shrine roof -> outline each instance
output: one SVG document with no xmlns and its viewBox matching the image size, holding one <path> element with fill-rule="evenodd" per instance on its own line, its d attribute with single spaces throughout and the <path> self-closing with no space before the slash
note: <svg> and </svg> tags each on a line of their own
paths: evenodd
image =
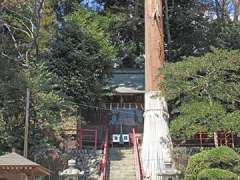
<svg viewBox="0 0 240 180">
<path fill-rule="evenodd" d="M 142 70 L 133 70 L 125 69 L 123 70 L 114 70 L 112 74 L 112 78 L 110 82 L 108 84 L 106 89 L 112 90 L 111 91 L 112 93 L 121 94 L 133 94 L 144 93 L 144 82 L 145 84 L 144 77 L 144 71 Z"/>
<path fill-rule="evenodd" d="M 34 175 L 41 175 L 39 176 L 49 175 L 50 173 L 50 171 L 49 170 L 30 160 L 14 152 L 10 153 L 0 156 L 0 173 L 3 171 L 32 171 L 30 172 Z"/>
</svg>

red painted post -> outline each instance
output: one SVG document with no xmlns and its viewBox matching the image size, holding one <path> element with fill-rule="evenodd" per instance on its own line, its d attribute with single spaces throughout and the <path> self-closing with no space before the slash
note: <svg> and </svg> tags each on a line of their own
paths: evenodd
<svg viewBox="0 0 240 180">
<path fill-rule="evenodd" d="M 136 180 L 143 180 L 141 165 L 139 153 L 138 144 L 136 136 L 135 128 L 134 130 L 133 128 L 132 133 L 133 148 L 134 150 L 134 157 L 136 172 Z"/>
<path fill-rule="evenodd" d="M 101 173 L 99 179 L 100 180 L 106 180 L 106 175 L 107 175 L 106 173 L 108 172 L 106 172 L 108 164 L 108 129 L 106 129 L 105 138 L 103 153 L 103 156 L 101 162 L 101 166 L 100 170 L 101 168 Z"/>
</svg>

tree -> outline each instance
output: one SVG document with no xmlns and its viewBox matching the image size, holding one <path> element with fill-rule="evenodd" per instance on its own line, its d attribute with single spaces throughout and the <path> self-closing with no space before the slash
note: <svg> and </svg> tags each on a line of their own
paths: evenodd
<svg viewBox="0 0 240 180">
<path fill-rule="evenodd" d="M 240 159 L 239 155 L 233 150 L 231 148 L 225 147 L 220 147 L 209 150 L 206 150 L 192 156 L 189 160 L 185 174 L 185 180 L 200 179 L 205 179 L 202 177 L 206 177 L 206 179 L 211 179 L 210 177 L 215 180 L 220 175 L 215 173 L 217 172 L 222 173 L 224 172 L 229 175 L 235 177 L 233 178 L 238 179 L 239 173 L 238 166 L 239 168 Z M 227 180 L 228 178 L 227 176 L 223 176 L 220 178 L 223 178 Z M 207 176 L 206 172 L 210 172 Z"/>
<path fill-rule="evenodd" d="M 61 90 L 60 83 L 55 76 L 48 71 L 45 60 L 49 43 L 54 29 L 54 20 L 53 9 L 50 1 L 38 0 L 30 1 L 7 1 L 3 3 L 1 14 L 2 19 L 0 28 L 1 44 L 0 56 L 1 62 L 1 72 L 0 76 L 1 88 L 0 95 L 1 101 L 0 110 L 1 132 L 3 135 L 0 141 L 2 151 L 9 151 L 10 148 L 14 147 L 21 150 L 22 146 L 24 123 L 25 92 L 27 87 L 31 89 L 31 102 L 30 133 L 30 148 L 38 147 L 41 140 L 42 145 L 48 145 L 52 143 L 50 139 L 56 139 L 57 131 L 59 127 L 57 122 L 61 122 L 61 112 L 69 108 L 70 109 L 74 106 L 62 95 Z"/>
<path fill-rule="evenodd" d="M 232 2 L 234 6 L 234 20 L 235 22 L 239 21 L 240 9 L 240 1 L 238 0 L 232 0 Z"/>
<path fill-rule="evenodd" d="M 172 134 L 176 137 L 182 136 L 185 139 L 193 135 L 198 131 L 211 132 L 215 132 L 219 130 L 228 131 L 230 130 L 239 133 L 238 124 L 235 120 L 240 107 L 239 104 L 239 71 L 240 67 L 239 60 L 239 50 L 234 50 L 230 51 L 226 50 L 216 50 L 212 53 L 209 53 L 202 57 L 197 58 L 191 57 L 187 58 L 183 61 L 175 63 L 168 63 L 161 71 L 165 77 L 165 81 L 161 82 L 161 87 L 165 89 L 166 96 L 169 102 L 172 116 L 171 127 Z M 233 124 L 227 126 L 227 122 L 232 122 Z M 189 127 L 184 130 L 184 128 Z"/>
<path fill-rule="evenodd" d="M 197 177 L 198 180 L 218 180 L 220 179 L 225 180 L 238 180 L 239 178 L 240 177 L 236 175 L 236 174 L 226 170 L 216 168 L 212 169 L 205 169 L 200 172 Z"/>
<path fill-rule="evenodd" d="M 112 66 L 112 60 L 114 56 L 114 47 L 109 43 L 105 37 L 104 29 L 108 22 L 108 18 L 102 17 L 93 12 L 89 12 L 83 9 L 79 9 L 70 16 L 68 16 L 63 28 L 58 34 L 57 37 L 52 46 L 51 57 L 48 68 L 62 80 L 64 88 L 64 93 L 68 96 L 73 97 L 75 102 L 80 103 L 95 103 L 96 98 L 101 91 L 101 88 L 106 81 Z"/>
<path fill-rule="evenodd" d="M 110 39 L 112 43 L 117 49 L 116 60 L 116 65 L 120 68 L 143 68 L 144 60 L 143 56 L 144 52 L 144 0 L 136 0 L 132 1 L 128 0 L 127 1 L 105 0 L 99 0 L 98 2 L 104 4 L 103 10 L 99 14 L 103 16 L 111 16 L 114 18 L 110 25 L 110 27 L 108 30 L 108 34 L 110 35 Z"/>
<path fill-rule="evenodd" d="M 23 136 L 23 129 L 22 124 L 24 124 L 24 108 L 25 104 L 24 99 L 26 83 L 23 78 L 23 75 L 20 70 L 21 68 L 16 62 L 11 59 L 8 59 L 4 56 L 0 56 L 0 113 L 0 131 L 1 135 L 0 140 L 1 151 L 6 151 L 12 147 L 20 147 L 23 141 L 16 141 L 16 135 Z"/>
<path fill-rule="evenodd" d="M 171 125 L 171 132 L 173 136 L 174 137 L 180 139 L 188 139 L 192 137 L 199 132 L 215 132 L 219 131 L 226 130 L 222 123 L 223 123 L 221 120 L 224 115 L 225 117 L 225 112 L 223 106 L 217 103 L 201 102 L 201 98 L 197 102 L 197 98 L 192 102 L 183 103 L 179 109 L 180 115 L 174 119 Z"/>
<path fill-rule="evenodd" d="M 165 22 L 165 42 L 166 46 L 165 50 L 167 54 L 167 61 L 180 61 L 182 56 L 200 56 L 208 52 L 212 51 L 213 47 L 235 49 L 239 48 L 239 46 L 234 40 L 236 37 L 239 38 L 238 32 L 237 34 L 235 29 L 239 28 L 239 22 L 233 19 L 233 14 L 240 11 L 236 4 L 229 0 L 225 1 L 213 0 L 207 0 L 203 1 L 193 0 L 187 1 L 183 0 L 179 1 L 169 0 L 164 2 Z M 238 11 L 233 10 L 238 8 Z"/>
</svg>

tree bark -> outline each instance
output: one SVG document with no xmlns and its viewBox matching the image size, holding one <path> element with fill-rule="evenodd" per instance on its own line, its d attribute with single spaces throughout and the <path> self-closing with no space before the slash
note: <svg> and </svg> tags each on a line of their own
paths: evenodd
<svg viewBox="0 0 240 180">
<path fill-rule="evenodd" d="M 219 8 L 219 4 L 218 0 L 215 0 L 215 8 L 216 14 L 218 21 L 220 19 Z"/>
<path fill-rule="evenodd" d="M 234 10 L 234 21 L 237 22 L 238 22 L 240 11 L 240 0 L 233 0 Z"/>
<path fill-rule="evenodd" d="M 163 180 L 163 175 L 166 169 L 166 162 L 167 164 L 171 163 L 172 158 L 171 157 L 172 144 L 171 139 L 169 134 L 168 121 L 168 113 L 167 106 L 166 102 L 164 98 L 160 96 L 158 84 L 163 79 L 160 75 L 159 79 L 158 70 L 165 64 L 164 49 L 163 26 L 163 19 L 162 0 L 146 0 L 145 3 L 145 52 L 146 56 L 145 65 L 145 102 L 144 125 L 144 133 L 142 149 L 142 161 L 143 173 L 145 178 L 153 180 Z M 174 168 L 170 168 L 168 171 L 169 173 L 170 169 L 173 174 L 176 172 Z"/>
<path fill-rule="evenodd" d="M 158 83 L 160 79 L 159 78 L 157 74 L 159 68 L 163 66 L 165 60 L 164 53 L 163 27 L 163 17 L 162 4 L 162 0 L 146 0 L 145 3 L 145 52 L 146 56 L 145 71 L 145 90 L 148 91 L 158 91 Z"/>
</svg>

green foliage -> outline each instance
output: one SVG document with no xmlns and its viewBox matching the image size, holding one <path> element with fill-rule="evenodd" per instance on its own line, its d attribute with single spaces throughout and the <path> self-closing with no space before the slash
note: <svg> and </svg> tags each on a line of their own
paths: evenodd
<svg viewBox="0 0 240 180">
<path fill-rule="evenodd" d="M 232 16 L 232 12 L 228 12 L 229 7 L 217 7 L 220 6 L 235 6 L 231 1 L 224 1 L 224 3 L 218 2 L 218 0 L 214 1 L 185 0 L 177 1 L 167 0 L 168 4 L 169 17 L 168 15 L 169 22 L 167 22 L 165 17 L 165 24 L 169 24 L 169 33 L 167 28 L 165 31 L 165 37 L 170 36 L 170 41 L 167 47 L 167 52 L 169 56 L 169 61 L 178 61 L 183 56 L 199 56 L 211 51 L 214 48 L 235 49 L 239 49 L 240 45 L 238 40 L 240 37 L 239 28 L 240 24 L 239 21 L 231 21 L 229 16 Z M 218 16 L 217 19 L 213 18 L 214 13 Z M 239 7 L 235 9 L 239 12 Z"/>
<path fill-rule="evenodd" d="M 26 87 L 26 82 L 23 78 L 23 74 L 21 71 L 21 67 L 14 61 L 10 59 L 5 58 L 2 56 L 0 56 L 0 135 L 0 146 L 2 151 L 5 151 L 9 147 L 13 147 L 13 146 L 17 147 L 21 145 L 21 141 L 16 141 L 16 135 L 20 135 L 23 131 L 22 127 L 24 115 L 24 96 L 25 92 L 24 88 Z"/>
<path fill-rule="evenodd" d="M 194 96 L 193 95 L 202 97 L 211 98 L 215 98 L 219 99 L 223 101 L 227 101 L 231 102 L 237 99 L 238 93 L 237 89 L 240 85 L 236 82 L 239 80 L 239 76 L 238 71 L 240 67 L 240 62 L 239 58 L 240 50 L 233 51 L 221 50 L 217 50 L 212 53 L 209 53 L 201 57 L 197 58 L 192 57 L 186 58 L 180 62 L 167 64 L 161 71 L 166 77 L 166 81 L 163 81 L 162 84 L 167 91 L 167 97 L 173 99 L 180 96 L 183 94 Z"/>
<path fill-rule="evenodd" d="M 166 80 L 161 82 L 161 87 L 163 87 L 163 92 L 171 104 L 170 105 L 171 115 L 172 113 L 171 131 L 174 136 L 189 137 L 198 131 L 198 130 L 206 132 L 215 132 L 219 130 L 232 130 L 239 134 L 239 127 L 237 122 L 238 112 L 240 108 L 239 103 L 239 92 L 240 84 L 238 83 L 240 79 L 240 50 L 234 50 L 230 51 L 226 50 L 216 50 L 212 53 L 209 53 L 201 57 L 195 58 L 193 57 L 185 58 L 182 62 L 170 63 L 160 70 L 160 73 L 163 73 Z M 237 113 L 230 114 L 228 113 L 235 112 Z"/>
<path fill-rule="evenodd" d="M 198 175 L 202 170 L 207 169 L 217 168 L 230 171 L 239 175 L 240 173 L 239 169 L 238 168 L 240 164 L 240 158 L 238 154 L 233 150 L 231 148 L 225 147 L 218 147 L 220 148 L 216 148 L 209 150 L 203 151 L 197 154 L 192 156 L 189 160 L 187 168 L 185 174 L 185 180 L 188 180 L 197 179 Z"/>
<path fill-rule="evenodd" d="M 62 89 L 60 81 L 49 71 L 44 59 L 48 59 L 46 51 L 48 51 L 49 41 L 52 37 L 52 33 L 55 26 L 53 9 L 50 1 L 45 1 L 44 6 L 40 7 L 41 0 L 34 1 L 28 0 L 24 0 L 16 1 L 5 1 L 1 9 L 1 17 L 4 24 L 0 26 L 0 47 L 0 61 L 0 135 L 0 152 L 8 151 L 13 147 L 22 150 L 23 146 L 24 127 L 25 117 L 25 107 L 26 89 L 30 87 L 31 95 L 30 102 L 29 141 L 30 149 L 35 148 L 40 145 L 52 146 L 57 143 L 56 138 L 60 128 L 59 123 L 61 120 L 61 113 L 66 110 L 72 110 L 74 106 L 63 94 L 61 90 Z M 38 9 L 41 14 L 37 14 Z"/>
<path fill-rule="evenodd" d="M 74 101 L 80 103 L 86 102 L 88 103 L 92 102 L 99 93 L 103 84 L 104 84 L 109 73 L 111 69 L 111 60 L 109 56 L 105 54 L 103 50 L 104 48 L 100 46 L 100 43 L 86 33 L 79 25 L 71 23 L 66 23 L 63 30 L 59 33 L 57 38 L 52 47 L 51 58 L 49 64 L 49 69 L 62 81 L 64 88 L 64 93 L 68 96 L 74 97 Z"/>
<path fill-rule="evenodd" d="M 203 102 L 192 101 L 194 102 L 188 102 L 182 105 L 179 109 L 181 113 L 171 124 L 171 132 L 173 136 L 178 138 L 185 139 L 192 137 L 194 135 L 199 132 L 211 132 L 223 130 L 221 129 L 225 126 L 222 126 L 222 121 L 218 121 L 225 115 L 224 107 L 219 104 L 215 103 Z"/>
<path fill-rule="evenodd" d="M 205 6 L 202 1 L 196 0 L 183 0 L 181 1 L 175 1 L 172 4 L 171 1 L 168 1 L 169 5 L 169 13 L 170 11 L 169 18 L 170 30 L 172 43 L 169 49 L 171 53 L 171 61 L 175 60 L 182 56 L 188 56 L 193 55 L 198 56 L 204 53 L 209 51 L 209 44 L 210 46 L 208 34 L 209 24 L 208 18 L 201 9 Z"/>
<path fill-rule="evenodd" d="M 209 26 L 211 26 L 210 33 L 209 31 L 210 36 L 213 40 L 212 41 L 212 46 L 219 48 L 234 49 L 239 49 L 240 47 L 240 42 L 237 40 L 240 38 L 240 34 L 239 30 L 240 26 L 240 22 L 226 22 L 218 23 L 220 22 L 215 22 Z"/>
<path fill-rule="evenodd" d="M 70 23 L 74 24 L 80 27 L 83 32 L 86 36 L 90 37 L 98 44 L 100 48 L 100 52 L 105 55 L 105 58 L 113 59 L 115 57 L 116 51 L 114 47 L 112 45 L 109 40 L 109 34 L 107 34 L 110 25 L 114 20 L 114 15 L 113 17 L 109 16 L 102 16 L 93 11 L 82 9 L 84 8 L 79 8 L 78 10 L 74 12 L 66 18 L 67 22 Z"/>
<path fill-rule="evenodd" d="M 108 33 L 112 42 L 117 50 L 116 64 L 121 68 L 122 67 L 139 68 L 144 66 L 144 61 L 136 62 L 144 53 L 144 0 L 137 0 L 129 1 L 131 0 L 123 1 L 119 1 L 115 0 L 111 1 L 107 0 L 100 0 L 104 5 L 104 13 L 101 14 L 111 16 L 113 20 L 110 24 L 110 28 L 108 28 Z"/>
<path fill-rule="evenodd" d="M 239 178 L 240 177 L 236 175 L 236 174 L 226 170 L 216 168 L 212 169 L 205 169 L 200 172 L 197 177 L 197 180 L 220 180 L 218 179 L 225 180 L 238 180 Z"/>
<path fill-rule="evenodd" d="M 207 152 L 206 151 L 202 151 L 202 152 L 195 155 L 189 158 L 187 168 L 185 172 L 185 178 L 183 179 L 187 180 L 190 180 L 197 179 L 197 176 L 200 171 L 207 168 L 208 167 L 206 163 L 202 160 L 205 158 Z"/>
<path fill-rule="evenodd" d="M 238 167 L 240 163 L 240 156 L 232 149 L 228 147 L 226 147 L 222 146 L 224 147 L 215 148 L 211 150 L 208 151 L 204 160 L 207 164 L 209 168 L 219 168 L 231 171 L 235 173 L 239 174 L 240 172 L 237 168 L 236 170 L 235 167 Z"/>
<path fill-rule="evenodd" d="M 231 131 L 235 132 L 239 134 L 240 130 L 239 124 L 240 112 L 238 109 L 237 111 L 235 111 L 231 113 L 229 113 L 221 119 L 222 123 L 223 123 L 223 127 L 225 127 L 225 129 Z"/>
<path fill-rule="evenodd" d="M 51 146 L 57 144 L 57 138 L 59 134 L 59 130 L 61 129 L 60 123 L 62 120 L 61 113 L 67 110 L 71 111 L 74 107 L 74 104 L 70 100 L 63 96 L 60 85 L 61 84 L 55 75 L 49 71 L 48 72 L 48 67 L 46 62 L 42 62 L 30 67 L 28 73 L 26 73 L 26 78 L 28 81 L 28 85 L 31 90 L 31 109 L 30 134 L 30 139 L 29 137 L 31 148 L 35 148 L 40 145 Z"/>
</svg>

